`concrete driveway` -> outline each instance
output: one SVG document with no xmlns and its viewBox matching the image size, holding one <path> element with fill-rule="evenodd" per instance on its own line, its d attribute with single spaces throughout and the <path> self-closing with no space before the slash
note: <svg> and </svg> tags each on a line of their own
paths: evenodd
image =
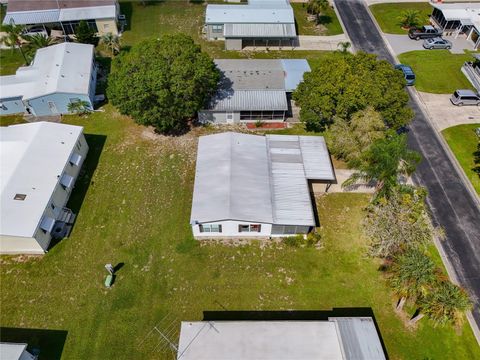
<svg viewBox="0 0 480 360">
<path fill-rule="evenodd" d="M 398 55 L 406 52 L 418 50 L 425 50 L 423 47 L 423 40 L 414 40 L 410 39 L 407 35 L 403 35 L 387 34 L 383 33 L 395 55 L 399 56 Z M 449 50 L 453 54 L 464 54 L 465 50 L 473 50 L 473 44 L 469 41 L 468 41 L 463 37 L 454 38 L 453 36 L 444 36 L 444 38 L 452 42 L 452 49 Z M 434 50 L 428 50 L 431 51 L 436 51 Z"/>
<path fill-rule="evenodd" d="M 425 105 L 432 121 L 439 131 L 441 131 L 449 127 L 462 124 L 480 123 L 480 107 L 474 106 L 464 106 L 460 107 L 452 105 L 449 99 L 451 95 L 447 94 L 435 94 L 420 92 L 418 92 L 420 99 Z"/>
</svg>

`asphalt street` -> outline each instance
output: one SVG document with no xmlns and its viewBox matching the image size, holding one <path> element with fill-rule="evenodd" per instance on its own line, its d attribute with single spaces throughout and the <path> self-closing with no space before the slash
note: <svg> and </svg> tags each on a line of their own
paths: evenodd
<svg viewBox="0 0 480 360">
<path fill-rule="evenodd" d="M 434 224 L 444 229 L 447 238 L 440 243 L 450 263 L 460 284 L 469 291 L 474 302 L 473 317 L 480 328 L 480 210 L 474 196 L 470 193 L 461 176 L 447 154 L 430 123 L 426 118 L 411 90 L 409 90 L 410 100 L 409 104 L 415 113 L 413 121 L 409 128 L 409 144 L 411 148 L 417 151 L 422 155 L 423 159 L 414 176 L 414 181 L 419 185 L 426 187 L 429 193 L 427 201 L 431 212 Z M 356 50 L 377 54 L 379 58 L 389 61 L 393 64 L 394 60 L 369 14 L 365 4 L 363 0 L 335 0 L 335 4 L 353 45 Z"/>
</svg>

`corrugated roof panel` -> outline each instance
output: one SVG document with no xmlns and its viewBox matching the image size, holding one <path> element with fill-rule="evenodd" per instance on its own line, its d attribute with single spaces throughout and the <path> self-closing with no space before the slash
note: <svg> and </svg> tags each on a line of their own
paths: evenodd
<svg viewBox="0 0 480 360">
<path fill-rule="evenodd" d="M 281 59 L 282 64 L 285 74 L 285 87 L 287 91 L 291 92 L 295 90 L 299 84 L 303 81 L 303 77 L 305 72 L 310 72 L 311 70 L 307 60 L 303 59 Z"/>
<path fill-rule="evenodd" d="M 108 6 L 103 6 L 85 7 L 77 8 L 61 9 L 59 17 L 60 21 L 75 21 L 93 19 L 115 19 L 117 15 L 117 9 L 115 5 L 106 5 Z"/>
<path fill-rule="evenodd" d="M 348 360 L 385 360 L 386 358 L 373 320 L 369 317 L 350 317 L 348 318 L 329 318 L 329 321 L 335 322 L 339 333 L 345 359 Z"/>
<path fill-rule="evenodd" d="M 267 23 L 263 24 L 252 24 L 234 23 L 229 24 L 225 24 L 224 29 L 224 34 L 225 38 L 240 38 L 256 37 L 265 38 L 295 38 L 296 36 L 295 24 L 290 23 L 286 24 L 280 24 L 282 23 L 274 24 Z"/>
<path fill-rule="evenodd" d="M 281 90 L 232 90 L 224 92 L 219 91 L 213 99 L 209 109 L 217 111 L 284 111 L 288 110 L 288 105 L 285 91 Z"/>
<path fill-rule="evenodd" d="M 287 1 L 269 1 L 262 3 L 257 2 L 253 4 L 243 5 L 207 5 L 205 23 L 209 24 L 246 23 L 288 23 L 295 24 L 293 9 Z"/>
<path fill-rule="evenodd" d="M 335 180 L 335 176 L 327 146 L 323 137 L 315 136 L 299 136 L 299 140 L 304 166 L 306 178 L 312 180 Z"/>
<path fill-rule="evenodd" d="M 52 10 L 29 11 L 19 12 L 7 12 L 7 13 L 3 21 L 3 25 L 11 24 L 13 23 L 17 25 L 38 24 L 59 22 L 60 10 L 56 9 Z"/>
</svg>

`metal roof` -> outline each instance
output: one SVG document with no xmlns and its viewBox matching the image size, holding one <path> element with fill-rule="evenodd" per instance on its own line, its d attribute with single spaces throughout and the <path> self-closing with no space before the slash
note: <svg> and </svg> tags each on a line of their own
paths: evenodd
<svg viewBox="0 0 480 360">
<path fill-rule="evenodd" d="M 248 60 L 226 59 L 221 60 L 215 60 L 216 65 L 222 74 L 222 78 L 219 84 L 218 91 L 211 100 L 208 108 L 211 110 L 223 111 L 262 110 L 288 110 L 288 105 L 286 95 L 286 91 L 293 91 L 303 79 L 303 73 L 311 70 L 307 61 L 302 59 L 285 60 L 271 59 Z"/>
<path fill-rule="evenodd" d="M 27 344 L 14 343 L 10 343 L 0 342 L 0 359 L 5 360 L 24 360 L 35 359 L 27 351 L 26 353 Z"/>
<path fill-rule="evenodd" d="M 232 23 L 224 25 L 224 38 L 245 38 L 252 37 L 273 38 L 292 38 L 296 37 L 295 24 L 269 24 L 271 23 L 257 24 Z"/>
<path fill-rule="evenodd" d="M 245 23 L 255 23 L 259 24 L 264 23 L 286 23 L 295 24 L 294 11 L 287 0 L 275 0 L 273 1 L 254 1 L 244 5 L 207 5 L 205 23 L 210 24 Z"/>
<path fill-rule="evenodd" d="M 261 136 L 227 132 L 200 137 L 197 156 L 197 164 L 192 206 L 191 221 L 202 223 L 224 220 L 232 220 L 289 225 L 315 226 L 315 222 L 307 179 L 311 176 L 316 180 L 334 180 L 333 170 L 323 137 L 314 136 L 310 137 L 300 136 L 274 135 Z"/>
<path fill-rule="evenodd" d="M 22 97 L 25 100 L 36 98 L 49 94 L 56 93 L 83 94 L 88 95 L 91 78 L 94 52 L 93 45 L 73 43 L 62 43 L 44 48 L 38 49 L 34 59 L 30 66 L 19 68 L 15 75 L 5 76 L 0 76 L 0 98 Z"/>
<path fill-rule="evenodd" d="M 332 321 L 336 324 L 340 337 L 345 360 L 385 360 L 386 358 L 373 320 L 369 317 L 348 317 L 340 318 L 329 318 L 329 321 Z"/>
<path fill-rule="evenodd" d="M 83 127 L 47 122 L 37 122 L 33 123 L 0 127 L 0 206 L 1 210 L 0 234 L 6 235 L 30 237 L 34 235 L 52 195 L 69 160 L 77 142 L 83 131 Z M 26 194 L 24 201 L 14 200 L 15 194 Z"/>
<path fill-rule="evenodd" d="M 285 74 L 285 87 L 288 92 L 293 92 L 302 81 L 303 81 L 303 77 L 305 72 L 310 72 L 311 70 L 307 60 L 303 59 L 281 59 L 282 66 Z"/>
<path fill-rule="evenodd" d="M 369 326 L 359 327 L 358 324 L 368 324 L 368 318 L 348 318 L 344 320 L 339 318 L 334 318 L 327 321 L 214 321 L 182 322 L 179 341 L 177 360 L 225 360 L 250 360 L 254 359 L 271 360 L 374 360 L 385 359 L 375 328 Z M 361 351 L 352 352 L 358 357 L 353 357 L 350 350 L 358 347 Z M 359 341 L 366 341 L 366 344 L 358 344 Z M 340 326 L 342 331 L 337 331 Z M 342 351 L 347 348 L 347 352 Z"/>
<path fill-rule="evenodd" d="M 19 25 L 32 24 L 53 23 L 59 21 L 60 14 L 60 10 L 56 9 L 51 10 L 45 10 L 18 12 L 7 13 L 3 21 L 3 24 L 15 24 Z"/>
<path fill-rule="evenodd" d="M 90 7 L 112 5 L 116 5 L 118 0 L 9 0 L 1 2 L 8 2 L 7 9 L 8 12 L 27 11 L 45 10 L 54 9 L 79 8 L 86 7 Z"/>
</svg>

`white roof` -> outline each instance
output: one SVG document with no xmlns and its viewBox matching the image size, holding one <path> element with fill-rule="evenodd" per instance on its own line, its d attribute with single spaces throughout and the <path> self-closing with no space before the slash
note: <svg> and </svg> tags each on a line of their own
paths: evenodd
<svg viewBox="0 0 480 360">
<path fill-rule="evenodd" d="M 315 222 L 307 180 L 334 180 L 335 178 L 324 138 L 319 136 L 298 136 L 272 135 L 262 136 L 227 132 L 200 137 L 198 148 L 194 189 L 192 206 L 191 221 L 202 223 L 226 220 L 232 220 L 289 225 L 315 226 Z"/>
<path fill-rule="evenodd" d="M 480 3 L 449 3 L 448 4 L 432 3 L 430 4 L 435 8 L 441 10 L 444 16 L 447 21 L 462 20 L 468 20 L 480 30 Z"/>
<path fill-rule="evenodd" d="M 0 128 L 0 206 L 1 210 L 0 234 L 6 235 L 30 237 L 34 235 L 55 188 L 68 162 L 78 140 L 83 131 L 83 127 L 47 122 L 37 122 L 28 124 L 14 125 Z M 24 201 L 14 200 L 15 194 L 26 194 Z"/>
<path fill-rule="evenodd" d="M 240 23 L 248 24 L 257 23 L 257 24 L 266 23 L 289 23 L 294 24 L 295 22 L 293 10 L 288 1 L 286 0 L 258 0 L 254 1 L 250 1 L 248 5 L 207 5 L 206 14 L 206 24 L 213 24 Z"/>
<path fill-rule="evenodd" d="M 116 18 L 117 9 L 115 5 L 107 5 L 105 6 L 86 7 L 76 8 L 68 8 L 60 10 L 59 21 L 73 21 L 95 19 L 105 19 Z"/>
<path fill-rule="evenodd" d="M 88 95 L 93 63 L 93 55 L 94 49 L 93 45 L 73 43 L 66 42 L 37 50 L 35 57 L 31 65 L 26 67 L 20 67 L 14 75 L 0 77 L 0 99 L 23 96 L 23 100 L 27 100 L 54 93 L 58 93 L 81 94 Z"/>
<path fill-rule="evenodd" d="M 326 321 L 225 321 L 181 322 L 181 328 L 177 360 L 300 360 L 384 360 L 385 356 L 375 327 L 371 318 L 348 318 L 344 321 L 340 318 L 333 318 Z M 356 320 L 362 321 L 364 328 L 354 328 L 353 324 L 357 324 Z M 342 321 L 343 331 L 338 330 L 338 321 Z"/>
<path fill-rule="evenodd" d="M 0 343 L 0 360 L 34 360 L 34 357 L 30 353 L 26 351 L 27 344 L 19 343 Z"/>
</svg>

